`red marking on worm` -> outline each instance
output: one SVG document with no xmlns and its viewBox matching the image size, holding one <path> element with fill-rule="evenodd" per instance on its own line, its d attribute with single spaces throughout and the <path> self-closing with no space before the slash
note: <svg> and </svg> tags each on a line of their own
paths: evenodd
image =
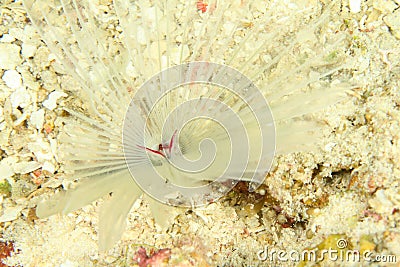
<svg viewBox="0 0 400 267">
<path fill-rule="evenodd" d="M 169 150 L 170 155 L 171 153 L 171 151 L 174 141 L 177 131 L 178 130 L 175 130 L 171 138 L 170 143 L 168 148 Z"/>
<path fill-rule="evenodd" d="M 169 154 L 171 154 L 171 150 L 174 143 L 175 136 L 176 136 L 177 131 L 176 129 L 172 136 L 170 140 L 170 141 L 169 145 L 165 145 L 159 144 L 158 146 L 158 150 L 156 150 L 149 148 L 143 146 L 137 145 L 139 148 L 144 149 L 150 152 L 163 156 L 165 159 L 166 157 L 167 156 L 163 153 L 164 149 L 168 149 Z"/>
<path fill-rule="evenodd" d="M 165 158 L 166 156 L 160 151 L 154 150 L 143 146 L 137 145 L 138 147 L 146 150 L 153 153 L 163 156 Z"/>
</svg>

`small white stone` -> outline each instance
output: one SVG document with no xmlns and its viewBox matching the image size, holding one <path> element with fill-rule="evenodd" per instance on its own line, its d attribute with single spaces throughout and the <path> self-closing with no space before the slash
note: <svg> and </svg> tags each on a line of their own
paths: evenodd
<svg viewBox="0 0 400 267">
<path fill-rule="evenodd" d="M 57 100 L 62 97 L 66 97 L 68 96 L 66 93 L 57 91 L 54 91 L 50 93 L 47 100 L 43 101 L 43 106 L 51 110 L 55 109 L 57 105 Z"/>
<path fill-rule="evenodd" d="M 56 139 L 49 139 L 50 147 L 50 151 L 55 155 L 57 154 L 58 148 L 58 143 Z"/>
<path fill-rule="evenodd" d="M 263 196 L 266 194 L 266 190 L 264 189 L 260 189 L 258 193 Z"/>
<path fill-rule="evenodd" d="M 22 83 L 22 79 L 20 74 L 15 70 L 9 70 L 5 71 L 2 77 L 2 79 L 6 84 L 9 87 L 13 89 L 17 89 L 17 88 L 21 87 Z"/>
<path fill-rule="evenodd" d="M 132 63 L 132 61 L 129 61 L 129 62 L 126 67 L 126 72 L 131 78 L 135 78 L 139 76 L 139 75 L 135 67 Z"/>
<path fill-rule="evenodd" d="M 45 112 L 44 109 L 40 109 L 40 110 L 32 112 L 30 118 L 30 123 L 35 126 L 35 128 L 39 130 L 43 129 L 44 119 Z"/>
<path fill-rule="evenodd" d="M 0 69 L 15 69 L 16 66 L 20 64 L 22 60 L 21 59 L 20 52 L 21 48 L 18 46 L 14 44 L 4 43 L 0 43 Z"/>
<path fill-rule="evenodd" d="M 28 116 L 28 111 L 26 111 L 24 112 L 18 116 L 18 119 L 13 122 L 13 125 L 14 127 L 20 125 L 26 120 L 27 120 Z M 15 113 L 14 115 L 16 115 Z"/>
<path fill-rule="evenodd" d="M 0 179 L 3 179 L 8 178 L 14 175 L 14 170 L 11 165 L 13 164 L 13 163 L 11 159 L 13 158 L 6 158 L 1 161 L 0 162 Z"/>
<path fill-rule="evenodd" d="M 49 160 L 53 160 L 54 157 L 52 151 L 51 153 L 51 148 L 49 142 L 46 142 L 44 139 L 40 138 L 36 138 L 38 139 L 34 141 L 36 142 L 32 142 L 28 143 L 28 149 L 35 155 L 38 162 L 44 162 Z"/>
<path fill-rule="evenodd" d="M 370 58 L 368 57 L 360 57 L 358 60 L 358 66 L 357 73 L 364 73 L 370 66 Z"/>
<path fill-rule="evenodd" d="M 336 144 L 337 143 L 332 142 L 327 144 L 326 144 L 324 148 L 325 151 L 327 152 L 331 152 L 334 146 L 335 148 Z"/>
<path fill-rule="evenodd" d="M 357 13 L 361 11 L 361 0 L 349 0 L 349 4 L 350 10 L 352 13 Z"/>
<path fill-rule="evenodd" d="M 40 38 L 36 38 L 40 36 L 39 35 L 36 29 L 37 28 L 32 25 L 28 24 L 24 26 L 24 36 L 25 36 L 29 38 L 29 41 L 34 42 L 38 44 L 40 44 Z"/>
<path fill-rule="evenodd" d="M 46 171 L 50 173 L 54 174 L 55 170 L 55 166 L 49 161 L 45 161 L 42 167 L 43 172 L 44 171 Z"/>
<path fill-rule="evenodd" d="M 23 87 L 20 87 L 14 91 L 11 95 L 10 98 L 13 109 L 19 107 L 24 108 L 29 105 L 31 104 L 31 98 L 27 90 Z"/>
<path fill-rule="evenodd" d="M 64 180 L 60 179 L 57 179 L 53 177 L 49 179 L 46 183 L 42 184 L 42 188 L 56 188 L 62 185 L 62 181 Z"/>
<path fill-rule="evenodd" d="M 12 35 L 8 34 L 2 34 L 4 35 L 0 38 L 0 42 L 7 43 L 11 43 L 15 41 L 15 39 Z"/>
<path fill-rule="evenodd" d="M 6 208 L 4 212 L 0 218 L 0 222 L 5 222 L 12 221 L 16 219 L 17 219 L 21 212 L 23 208 L 23 207 L 18 206 L 16 207 L 12 207 Z"/>
<path fill-rule="evenodd" d="M 29 58 L 34 56 L 37 49 L 38 48 L 34 45 L 26 43 L 23 43 L 22 46 L 22 52 L 21 52 L 24 57 Z"/>
<path fill-rule="evenodd" d="M 37 162 L 33 161 L 25 162 L 19 162 L 14 164 L 13 166 L 15 173 L 22 174 L 26 174 L 34 171 L 40 168 L 41 166 L 41 164 Z"/>
<path fill-rule="evenodd" d="M 10 28 L 8 32 L 8 33 L 16 39 L 23 41 L 25 41 L 27 36 L 24 33 L 23 29 L 19 28 Z"/>
<path fill-rule="evenodd" d="M 167 62 L 168 64 L 167 58 L 168 57 L 164 55 L 162 56 L 161 57 L 161 61 L 160 59 L 161 63 L 161 68 L 163 69 L 168 67 L 168 66 Z"/>
</svg>

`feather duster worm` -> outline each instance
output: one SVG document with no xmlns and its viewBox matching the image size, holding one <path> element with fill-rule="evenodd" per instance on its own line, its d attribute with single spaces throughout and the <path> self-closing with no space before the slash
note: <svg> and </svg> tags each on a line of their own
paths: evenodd
<svg viewBox="0 0 400 267">
<path fill-rule="evenodd" d="M 338 32 L 329 36 L 319 34 L 329 21 L 332 5 L 321 4 L 310 8 L 287 10 L 280 15 L 275 2 L 210 0 L 207 4 L 194 1 L 133 1 L 127 0 L 115 1 L 109 6 L 102 6 L 91 1 L 65 0 L 25 0 L 24 4 L 31 19 L 57 60 L 80 87 L 75 97 L 82 102 L 81 108 L 65 107 L 70 116 L 64 119 L 64 128 L 58 139 L 62 144 L 59 155 L 74 186 L 57 192 L 47 200 L 38 204 L 37 214 L 41 219 L 57 213 L 66 214 L 107 195 L 111 195 L 101 207 L 99 226 L 99 249 L 110 249 L 121 237 L 130 208 L 138 197 L 149 191 L 152 184 L 140 184 L 157 174 L 164 183 L 189 188 L 207 186 L 220 177 L 225 178 L 218 185 L 223 185 L 230 181 L 245 180 L 262 182 L 275 154 L 316 149 L 322 125 L 303 116 L 338 102 L 351 86 L 338 73 L 346 67 L 346 36 Z M 153 195 L 145 194 L 157 223 L 166 227 L 181 209 Z M 224 71 L 239 73 L 250 80 L 249 84 L 234 80 L 234 76 L 225 75 Z M 185 77 L 170 90 L 162 89 L 176 76 Z M 164 72 L 178 67 L 187 71 L 170 76 L 163 76 Z M 203 154 L 207 155 L 213 150 L 211 162 L 201 162 Z M 213 79 L 222 83 L 197 83 L 201 75 L 207 81 Z M 226 84 L 238 85 L 235 90 L 228 89 Z M 231 123 L 235 115 L 242 125 Z M 191 162 L 198 162 L 193 170 L 189 168 Z M 246 89 L 250 84 L 254 87 L 249 94 Z M 223 66 L 223 72 L 212 67 Z M 196 169 L 204 163 L 205 169 Z M 240 158 L 241 151 L 246 156 Z"/>
</svg>

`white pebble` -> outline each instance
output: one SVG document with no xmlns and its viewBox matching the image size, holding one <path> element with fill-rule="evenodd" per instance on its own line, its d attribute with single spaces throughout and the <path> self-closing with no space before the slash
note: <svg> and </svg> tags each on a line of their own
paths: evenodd
<svg viewBox="0 0 400 267">
<path fill-rule="evenodd" d="M 46 161 L 45 161 L 42 167 L 42 170 L 54 174 L 55 170 L 55 168 L 54 164 L 50 163 L 52 162 Z"/>
<path fill-rule="evenodd" d="M 26 120 L 27 120 L 28 116 L 28 111 L 23 112 L 21 115 L 20 112 L 18 111 L 19 113 L 17 114 L 20 114 L 18 117 L 18 119 L 13 122 L 13 125 L 14 127 L 20 125 Z"/>
<path fill-rule="evenodd" d="M 26 174 L 34 171 L 40 168 L 41 166 L 41 164 L 37 162 L 33 161 L 28 161 L 30 162 L 22 161 L 24 162 L 19 162 L 14 164 L 13 166 L 15 173 L 22 174 Z"/>
<path fill-rule="evenodd" d="M 43 101 L 43 106 L 51 110 L 55 109 L 57 105 L 57 100 L 62 97 L 66 97 L 68 96 L 66 93 L 57 91 L 54 91 L 50 93 L 47 100 Z"/>
<path fill-rule="evenodd" d="M 337 143 L 332 142 L 327 144 L 326 144 L 324 148 L 325 151 L 327 152 L 331 152 L 334 146 L 335 148 L 336 144 Z"/>
<path fill-rule="evenodd" d="M 357 13 L 361 11 L 361 0 L 349 0 L 349 4 L 350 10 L 352 13 Z"/>
<path fill-rule="evenodd" d="M 6 158 L 1 161 L 0 162 L 0 179 L 5 179 L 10 177 L 14 175 L 14 170 L 11 165 L 13 164 L 13 158 Z"/>
<path fill-rule="evenodd" d="M 9 70 L 5 71 L 2 77 L 2 79 L 6 84 L 9 87 L 13 89 L 17 89 L 17 88 L 21 87 L 22 83 L 22 79 L 20 74 L 15 70 Z"/>
<path fill-rule="evenodd" d="M 7 43 L 11 43 L 15 41 L 15 39 L 12 35 L 8 34 L 2 34 L 4 35 L 0 38 L 0 42 Z"/>
<path fill-rule="evenodd" d="M 24 57 L 29 58 L 34 56 L 37 49 L 38 48 L 34 45 L 26 43 L 23 43 L 22 46 L 22 52 L 21 52 Z"/>
<path fill-rule="evenodd" d="M 5 209 L 2 216 L 0 216 L 0 222 L 5 222 L 12 221 L 16 219 L 17 219 L 21 212 L 23 208 L 24 207 L 18 206 L 16 207 L 10 207 Z"/>
<path fill-rule="evenodd" d="M 43 139 L 37 137 L 35 141 L 34 142 L 28 143 L 28 148 L 35 156 L 38 162 L 43 162 L 51 160 L 53 160 L 54 157 L 52 151 L 51 153 L 51 148 L 49 142 L 47 142 Z"/>
<path fill-rule="evenodd" d="M 37 28 L 32 25 L 29 24 L 24 27 L 24 36 L 28 37 L 30 40 L 28 41 L 34 42 L 40 44 L 40 39 L 36 37 L 39 37 L 38 33 L 36 29 Z"/>
<path fill-rule="evenodd" d="M 23 87 L 20 87 L 14 91 L 11 95 L 10 98 L 13 109 L 19 107 L 24 108 L 30 104 L 31 102 L 31 98 L 27 90 Z"/>
<path fill-rule="evenodd" d="M 133 67 L 132 61 L 129 61 L 129 62 L 126 67 L 126 72 L 131 78 L 135 78 L 139 76 L 139 75 L 135 67 L 134 65 Z"/>
<path fill-rule="evenodd" d="M 0 69 L 15 69 L 15 67 L 21 63 L 20 51 L 21 49 L 20 47 L 14 44 L 4 43 L 0 43 Z"/>
<path fill-rule="evenodd" d="M 10 28 L 8 31 L 8 33 L 16 39 L 23 41 L 25 41 L 27 37 L 24 33 L 23 29 L 19 28 Z"/>
<path fill-rule="evenodd" d="M 40 110 L 32 112 L 30 118 L 30 122 L 36 129 L 41 130 L 43 127 L 44 121 L 44 117 L 45 113 L 44 109 L 40 109 Z"/>
<path fill-rule="evenodd" d="M 50 151 L 55 155 L 57 154 L 58 148 L 58 141 L 55 139 L 51 139 L 50 137 L 49 141 L 50 145 Z"/>
</svg>

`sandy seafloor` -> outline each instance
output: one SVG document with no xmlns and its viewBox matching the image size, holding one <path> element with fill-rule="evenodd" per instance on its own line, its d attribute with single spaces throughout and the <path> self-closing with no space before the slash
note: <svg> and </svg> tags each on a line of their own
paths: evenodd
<svg viewBox="0 0 400 267">
<path fill-rule="evenodd" d="M 52 57 L 31 26 L 21 3 L 1 0 L 0 33 L 0 128 L 0 181 L 1 185 L 0 206 L 0 231 L 2 266 L 135 266 L 134 256 L 141 245 L 148 251 L 166 248 L 171 250 L 170 266 L 288 266 L 300 264 L 320 266 L 358 266 L 362 263 L 327 259 L 317 262 L 299 262 L 258 259 L 259 250 L 291 251 L 318 248 L 336 250 L 339 239 L 347 249 L 356 250 L 363 254 L 383 256 L 382 261 L 398 258 L 396 263 L 361 260 L 364 266 L 400 266 L 400 88 L 400 0 L 362 0 L 360 12 L 350 13 L 347 0 L 337 7 L 338 20 L 345 21 L 353 39 L 353 51 L 358 67 L 353 76 L 359 87 L 342 102 L 317 115 L 329 125 L 319 153 L 295 153 L 279 157 L 266 181 L 268 191 L 279 204 L 266 202 L 259 214 L 244 217 L 238 215 L 235 208 L 226 203 L 214 203 L 200 210 L 190 211 L 177 217 L 166 233 L 157 228 L 145 201 L 138 200 L 131 211 L 127 229 L 118 245 L 106 253 L 99 253 L 97 246 L 98 202 L 65 216 L 58 215 L 45 219 L 38 219 L 33 211 L 42 194 L 50 194 L 63 174 L 57 171 L 59 167 L 55 150 L 58 132 L 56 119 L 67 95 L 49 96 L 52 91 L 59 88 L 60 79 L 51 67 Z M 6 242 L 14 244 L 11 257 L 4 259 Z M 47 187 L 37 187 L 46 183 Z"/>
</svg>

